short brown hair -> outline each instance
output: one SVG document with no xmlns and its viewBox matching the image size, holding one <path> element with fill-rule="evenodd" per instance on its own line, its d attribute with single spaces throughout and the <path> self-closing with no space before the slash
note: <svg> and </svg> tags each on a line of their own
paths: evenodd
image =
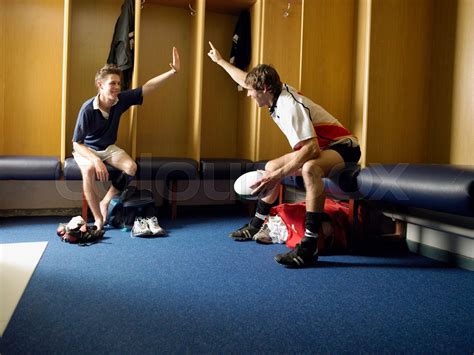
<svg viewBox="0 0 474 355">
<path fill-rule="evenodd" d="M 115 64 L 107 64 L 97 71 L 95 78 L 95 83 L 98 88 L 98 83 L 100 80 L 104 80 L 108 75 L 115 74 L 119 76 L 122 81 L 122 70 L 118 68 Z"/>
<path fill-rule="evenodd" d="M 247 75 L 245 80 L 245 84 L 256 90 L 262 90 L 266 89 L 274 94 L 279 94 L 282 88 L 282 84 L 279 75 L 276 70 L 273 66 L 264 64 L 260 64 L 253 68 Z"/>
</svg>

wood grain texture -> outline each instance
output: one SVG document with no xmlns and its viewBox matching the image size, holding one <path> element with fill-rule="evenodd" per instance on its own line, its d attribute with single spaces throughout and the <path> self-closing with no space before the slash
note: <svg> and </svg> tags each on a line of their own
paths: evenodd
<svg viewBox="0 0 474 355">
<path fill-rule="evenodd" d="M 205 18 L 206 13 L 205 8 L 205 0 L 196 0 L 196 8 L 197 12 L 192 21 L 191 32 L 191 84 L 189 88 L 189 95 L 190 99 L 188 103 L 189 127 L 188 140 L 189 144 L 188 148 L 187 155 L 197 161 L 199 161 L 201 156 L 201 134 L 202 112 L 202 96 L 203 74 L 204 46 L 204 40 Z"/>
<path fill-rule="evenodd" d="M 428 0 L 372 0 L 369 86 L 367 120 L 367 142 L 366 153 L 367 163 L 396 163 L 400 162 L 417 163 L 425 162 L 427 158 L 429 99 L 429 81 L 431 70 L 431 34 L 432 2 Z"/>
<path fill-rule="evenodd" d="M 474 165 L 474 142 L 472 138 L 474 135 L 474 2 L 471 0 L 459 0 L 457 10 L 456 43 L 454 62 L 453 91 L 453 113 L 452 122 L 450 164 Z"/>
<path fill-rule="evenodd" d="M 357 14 L 355 24 L 354 35 L 355 37 L 354 42 L 354 72 L 353 76 L 354 80 L 352 98 L 352 111 L 350 128 L 355 136 L 358 137 L 361 150 L 361 157 L 360 162 L 361 166 L 366 166 L 367 128 L 367 108 L 368 86 L 369 65 L 370 45 L 370 32 L 371 0 L 361 0 L 357 2 L 356 10 Z"/>
<path fill-rule="evenodd" d="M 349 129 L 351 125 L 351 112 L 353 83 L 354 19 L 355 4 L 353 0 L 312 0 L 304 2 L 304 15 L 302 57 L 301 91 L 308 97 L 323 107 Z"/>
<path fill-rule="evenodd" d="M 206 0 L 205 6 L 207 11 L 236 15 L 243 9 L 248 9 L 252 7 L 256 0 Z M 146 0 L 143 6 L 144 8 L 150 4 L 157 4 L 166 6 L 179 7 L 189 9 L 189 4 L 195 10 L 197 11 L 197 0 Z"/>
<path fill-rule="evenodd" d="M 302 16 L 302 0 L 292 1 L 290 16 L 282 16 L 287 9 L 288 1 L 284 0 L 268 0 L 263 3 L 263 22 L 261 63 L 270 64 L 274 66 L 278 72 L 282 81 L 291 85 L 299 89 L 300 75 L 301 26 Z M 257 133 L 258 135 L 257 160 L 268 159 L 272 159 L 292 151 L 286 138 L 271 118 L 266 108 L 260 109 Z"/>
<path fill-rule="evenodd" d="M 239 112 L 239 105 L 237 85 L 224 70 L 213 62 L 206 55 L 203 68 L 204 69 L 202 119 L 201 142 L 201 155 L 206 158 L 216 158 L 220 157 L 233 158 L 237 156 L 238 136 L 238 121 L 246 119 Z M 237 16 L 217 13 L 206 11 L 205 37 L 206 53 L 209 49 L 208 41 L 212 42 L 220 51 L 225 60 L 229 60 L 234 28 L 237 21 Z"/>
<path fill-rule="evenodd" d="M 67 99 L 68 105 L 66 112 L 66 155 L 70 155 L 72 150 L 72 137 L 80 108 L 85 101 L 98 93 L 94 81 L 96 72 L 106 64 L 113 36 L 115 24 L 120 14 L 122 0 L 105 0 L 100 2 L 92 0 L 73 0 L 71 6 L 70 30 L 69 43 L 68 78 L 68 95 Z M 130 154 L 130 144 L 128 135 L 129 127 L 129 110 L 122 115 L 117 144 Z"/>
<path fill-rule="evenodd" d="M 5 111 L 5 49 L 5 19 L 6 1 L 0 1 L 0 154 L 4 154 L 4 139 L 5 133 L 4 129 Z"/>
<path fill-rule="evenodd" d="M 190 56 L 191 52 L 191 23 L 193 19 L 185 9 L 148 4 L 141 13 L 140 52 L 139 74 L 138 85 L 143 85 L 147 80 L 168 70 L 169 64 L 172 59 L 172 47 L 176 46 L 179 50 L 181 62 L 181 69 L 179 73 L 170 79 L 144 99 L 143 105 L 138 108 L 137 127 L 137 156 L 144 154 L 151 154 L 155 156 L 170 156 L 183 157 L 187 155 L 188 145 L 188 134 L 190 121 L 187 104 L 190 100 L 189 87 L 193 68 Z"/>
<path fill-rule="evenodd" d="M 63 1 L 59 0 L 36 1 L 32 0 L 23 1 L 2 1 L 2 61 L 1 65 L 2 77 L 1 81 L 4 87 L 2 94 L 3 105 L 2 126 L 3 154 L 24 155 L 47 155 L 60 157 L 61 151 L 61 83 L 62 61 L 63 13 Z"/>
</svg>

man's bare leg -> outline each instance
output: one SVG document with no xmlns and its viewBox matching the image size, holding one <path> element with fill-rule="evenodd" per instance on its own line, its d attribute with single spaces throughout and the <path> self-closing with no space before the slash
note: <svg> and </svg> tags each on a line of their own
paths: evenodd
<svg viewBox="0 0 474 355">
<path fill-rule="evenodd" d="M 101 200 L 99 204 L 101 216 L 105 224 L 107 217 L 108 211 L 108 207 L 112 198 L 114 198 L 119 192 L 115 187 L 111 185 L 103 199 Z"/>
<path fill-rule="evenodd" d="M 136 174 L 137 166 L 135 162 L 128 154 L 123 151 L 123 152 L 112 157 L 106 160 L 108 164 L 122 171 L 130 176 L 134 176 Z M 103 199 L 100 202 L 100 212 L 104 222 L 106 221 L 108 209 L 110 202 L 115 196 L 121 192 L 113 186 L 110 187 Z"/>
<path fill-rule="evenodd" d="M 82 166 L 80 167 L 83 179 L 83 189 L 85 198 L 92 213 L 94 218 L 94 224 L 99 230 L 103 228 L 104 221 L 100 210 L 98 194 L 96 185 L 95 176 L 95 172 L 94 168 L 91 164 L 90 166 Z"/>
<path fill-rule="evenodd" d="M 344 162 L 341 156 L 336 152 L 331 149 L 326 151 L 321 151 L 320 156 L 316 159 L 310 160 L 303 164 L 301 172 L 304 180 L 306 191 L 305 235 L 296 248 L 289 252 L 281 254 L 275 255 L 275 261 L 283 265 L 291 267 L 301 267 L 311 265 L 317 261 L 318 255 L 318 241 L 322 240 L 318 235 L 322 226 L 324 218 L 324 208 L 325 198 L 323 177 L 328 176 L 332 173 L 344 167 Z"/>
</svg>

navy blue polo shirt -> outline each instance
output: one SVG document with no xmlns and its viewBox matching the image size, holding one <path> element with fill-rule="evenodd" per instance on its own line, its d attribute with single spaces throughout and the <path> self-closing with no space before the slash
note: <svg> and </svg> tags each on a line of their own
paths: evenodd
<svg viewBox="0 0 474 355">
<path fill-rule="evenodd" d="M 121 115 L 132 105 L 141 105 L 143 101 L 142 88 L 140 87 L 135 89 L 123 91 L 118 94 L 118 102 L 110 108 L 109 118 L 103 118 L 102 112 L 98 109 L 94 109 L 93 105 L 94 97 L 86 101 L 82 106 L 79 112 L 74 132 L 72 141 L 83 144 L 97 151 L 102 151 L 116 142 Z"/>
</svg>

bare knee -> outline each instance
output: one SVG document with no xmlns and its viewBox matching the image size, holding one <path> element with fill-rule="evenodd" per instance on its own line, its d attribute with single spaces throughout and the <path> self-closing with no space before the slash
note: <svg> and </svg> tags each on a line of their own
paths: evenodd
<svg viewBox="0 0 474 355">
<path fill-rule="evenodd" d="M 88 180 L 90 181 L 95 179 L 95 168 L 93 164 L 89 164 L 81 166 L 81 171 L 83 179 L 84 180 Z"/>
<path fill-rule="evenodd" d="M 123 172 L 124 171 L 127 175 L 131 176 L 135 176 L 137 169 L 137 164 L 132 160 L 131 160 L 125 164 Z"/>
<path fill-rule="evenodd" d="M 324 177 L 324 173 L 321 167 L 317 165 L 314 161 L 309 161 L 305 163 L 304 163 L 301 170 L 304 181 L 308 183 L 315 182 L 322 179 Z"/>
<path fill-rule="evenodd" d="M 279 167 L 277 163 L 273 160 L 266 162 L 265 169 L 266 171 L 270 171 L 271 172 L 277 170 Z"/>
</svg>

